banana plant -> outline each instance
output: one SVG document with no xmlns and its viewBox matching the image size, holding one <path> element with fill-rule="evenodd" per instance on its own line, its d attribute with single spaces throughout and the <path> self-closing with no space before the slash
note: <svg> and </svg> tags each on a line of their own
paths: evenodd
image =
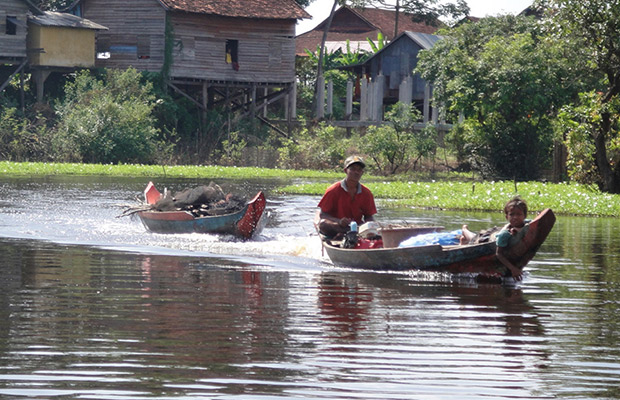
<svg viewBox="0 0 620 400">
<path fill-rule="evenodd" d="M 367 39 L 368 43 L 370 44 L 371 48 L 373 51 L 373 53 L 376 53 L 385 47 L 388 43 L 387 39 L 385 37 L 382 32 L 378 32 L 377 38 L 377 42 L 375 43 L 372 39 L 368 38 Z"/>
<path fill-rule="evenodd" d="M 369 55 L 367 51 L 359 49 L 359 45 L 357 51 L 352 51 L 351 48 L 350 40 L 346 39 L 346 52 L 342 52 L 339 57 L 335 61 L 341 66 L 347 66 L 359 64 L 366 59 L 368 55 Z"/>
</svg>

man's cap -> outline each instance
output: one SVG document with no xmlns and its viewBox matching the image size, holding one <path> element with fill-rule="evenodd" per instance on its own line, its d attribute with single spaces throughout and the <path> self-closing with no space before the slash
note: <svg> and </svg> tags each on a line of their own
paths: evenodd
<svg viewBox="0 0 620 400">
<path fill-rule="evenodd" d="M 358 156 L 351 156 L 347 158 L 344 163 L 344 169 L 346 169 L 350 167 L 351 165 L 356 163 L 361 164 L 362 168 L 365 168 L 365 164 L 362 158 Z"/>
</svg>

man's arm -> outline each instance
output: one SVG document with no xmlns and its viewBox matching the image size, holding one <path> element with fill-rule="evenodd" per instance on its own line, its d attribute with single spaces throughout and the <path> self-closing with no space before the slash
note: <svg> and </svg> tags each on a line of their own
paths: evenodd
<svg viewBox="0 0 620 400">
<path fill-rule="evenodd" d="M 346 217 L 340 218 L 335 217 L 321 210 L 320 214 L 319 215 L 320 219 L 334 223 L 344 228 L 348 227 L 351 221 L 351 219 Z"/>
</svg>

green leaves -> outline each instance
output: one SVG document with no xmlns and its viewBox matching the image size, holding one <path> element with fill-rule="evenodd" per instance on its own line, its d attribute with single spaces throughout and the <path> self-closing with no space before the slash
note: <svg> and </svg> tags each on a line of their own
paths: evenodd
<svg viewBox="0 0 620 400">
<path fill-rule="evenodd" d="M 576 95 L 580 87 L 575 84 L 567 88 L 564 82 L 580 82 L 580 69 L 568 68 L 576 65 L 565 62 L 565 56 L 572 54 L 560 43 L 544 39 L 539 22 L 530 18 L 510 16 L 484 18 L 478 23 L 468 23 L 444 32 L 446 39 L 437 43 L 433 49 L 422 52 L 417 71 L 434 84 L 435 103 L 445 103 L 453 114 L 464 115 L 470 142 L 469 153 L 460 155 L 469 161 L 471 166 L 483 174 L 506 179 L 526 180 L 536 178 L 551 156 L 552 133 L 551 120 L 556 110 Z"/>
<path fill-rule="evenodd" d="M 74 161 L 111 163 L 126 162 L 152 162 L 156 156 L 158 130 L 154 127 L 155 121 L 152 112 L 155 106 L 155 98 L 152 92 L 152 83 L 142 82 L 140 73 L 131 68 L 125 71 L 111 70 L 101 79 L 84 72 L 79 73 L 74 81 L 67 84 L 65 89 L 66 95 L 64 101 L 56 106 L 60 119 L 54 142 L 57 153 L 63 155 L 64 159 Z"/>
</svg>

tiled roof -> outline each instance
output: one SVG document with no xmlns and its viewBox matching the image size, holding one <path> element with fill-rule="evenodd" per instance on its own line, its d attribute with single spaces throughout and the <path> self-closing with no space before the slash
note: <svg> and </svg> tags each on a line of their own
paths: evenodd
<svg viewBox="0 0 620 400">
<path fill-rule="evenodd" d="M 297 19 L 310 18 L 312 17 L 293 0 L 159 0 L 166 8 L 170 10 L 204 14 L 209 14 L 221 16 L 266 19 Z"/>
<path fill-rule="evenodd" d="M 396 13 L 394 11 L 370 8 L 360 9 L 356 8 L 342 7 L 336 11 L 327 37 L 327 41 L 366 41 L 367 37 L 375 42 L 380 31 L 388 41 L 393 39 L 394 27 Z M 317 45 L 321 43 L 325 20 L 312 30 L 296 37 L 296 56 L 306 56 L 305 48 L 316 52 Z M 438 21 L 436 25 L 429 25 L 423 22 L 413 22 L 410 14 L 400 13 L 398 34 L 407 31 L 432 34 L 438 30 L 443 24 Z M 352 22 L 351 15 L 356 20 Z"/>
<path fill-rule="evenodd" d="M 355 12 L 370 22 L 381 30 L 388 40 L 391 40 L 394 36 L 394 26 L 396 13 L 394 11 L 371 8 L 366 8 L 362 9 L 351 9 Z M 442 25 L 439 21 L 434 25 L 429 25 L 423 22 L 413 22 L 411 14 L 400 13 L 399 18 L 399 34 L 405 31 L 428 33 L 434 33 Z"/>
</svg>

